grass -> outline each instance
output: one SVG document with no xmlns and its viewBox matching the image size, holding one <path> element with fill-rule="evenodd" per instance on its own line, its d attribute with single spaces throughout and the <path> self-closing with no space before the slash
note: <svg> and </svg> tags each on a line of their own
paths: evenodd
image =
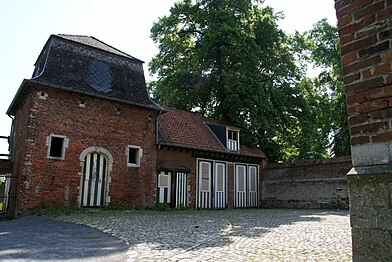
<svg viewBox="0 0 392 262">
<path fill-rule="evenodd" d="M 71 205 L 63 207 L 64 206 L 51 205 L 49 206 L 33 210 L 32 213 L 36 215 L 46 215 L 56 217 L 64 215 L 70 215 L 76 213 L 82 213 L 86 211 L 84 210 L 79 207 L 75 205 Z"/>
<path fill-rule="evenodd" d="M 45 207 L 32 210 L 32 214 L 39 215 L 45 215 L 53 217 L 59 217 L 65 215 L 80 214 L 88 212 L 87 210 L 75 205 L 64 206 L 66 207 L 55 205 L 51 205 Z M 134 210 L 138 210 L 145 211 L 143 210 L 157 211 L 173 211 L 190 210 L 187 207 L 171 208 L 167 205 L 161 203 L 150 206 L 144 207 L 146 206 L 138 206 L 130 207 L 132 206 L 116 203 L 110 203 L 107 207 L 97 210 L 110 211 L 115 211 Z"/>
</svg>

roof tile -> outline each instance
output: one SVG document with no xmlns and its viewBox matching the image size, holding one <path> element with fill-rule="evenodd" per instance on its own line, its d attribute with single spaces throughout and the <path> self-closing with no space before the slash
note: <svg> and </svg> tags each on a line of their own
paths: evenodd
<svg viewBox="0 0 392 262">
<path fill-rule="evenodd" d="M 159 144 L 173 146 L 218 152 L 234 154 L 238 154 L 239 153 L 227 150 L 220 142 L 214 134 L 205 123 L 218 124 L 224 124 L 223 122 L 212 118 L 208 118 L 200 115 L 172 108 L 165 108 L 167 111 L 159 116 L 158 136 Z M 249 147 L 245 145 L 240 145 L 240 155 L 252 156 L 261 158 L 265 158 L 264 154 L 260 149 L 253 147 Z"/>
</svg>

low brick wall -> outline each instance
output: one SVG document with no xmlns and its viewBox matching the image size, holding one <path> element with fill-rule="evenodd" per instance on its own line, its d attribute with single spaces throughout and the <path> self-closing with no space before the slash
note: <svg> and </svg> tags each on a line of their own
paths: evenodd
<svg viewBox="0 0 392 262">
<path fill-rule="evenodd" d="M 286 164 L 268 164 L 263 173 L 261 196 L 261 202 L 263 207 L 270 208 L 348 208 L 349 204 L 347 184 L 347 179 L 346 175 L 352 166 L 351 157 L 341 157 L 339 158 L 316 160 L 310 160 Z"/>
</svg>

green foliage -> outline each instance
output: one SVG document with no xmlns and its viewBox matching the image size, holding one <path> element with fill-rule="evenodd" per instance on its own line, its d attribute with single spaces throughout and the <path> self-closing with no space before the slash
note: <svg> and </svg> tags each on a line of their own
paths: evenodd
<svg viewBox="0 0 392 262">
<path fill-rule="evenodd" d="M 212 116 L 242 128 L 242 142 L 256 144 L 266 152 L 270 159 L 277 160 L 282 159 L 282 153 L 274 137 L 284 133 L 295 124 L 295 120 L 300 113 L 299 106 L 303 101 L 295 84 L 300 78 L 300 73 L 297 69 L 293 55 L 287 44 L 287 36 L 277 27 L 277 20 L 281 17 L 270 8 L 261 8 L 250 0 L 239 1 L 227 0 L 203 0 L 195 1 L 185 0 L 177 3 L 172 7 L 170 15 L 159 19 L 151 29 L 152 39 L 159 45 L 159 52 L 150 63 L 150 72 L 157 75 L 157 81 L 151 83 L 152 96 L 163 105 L 168 105 L 185 110 L 193 110 L 205 115 Z"/>
<path fill-rule="evenodd" d="M 49 206 L 32 210 L 32 213 L 36 215 L 46 215 L 56 217 L 64 215 L 69 215 L 77 213 L 81 213 L 85 211 L 78 206 L 76 205 L 61 206 L 55 205 L 51 205 Z"/>
<path fill-rule="evenodd" d="M 157 211 L 166 211 L 170 210 L 170 207 L 166 204 L 162 203 L 158 203 L 154 206 L 154 210 Z"/>
<path fill-rule="evenodd" d="M 325 99 L 329 99 L 328 103 L 322 111 L 326 113 L 328 111 L 330 112 L 323 117 L 328 118 L 330 125 L 331 143 L 330 147 L 334 156 L 343 156 L 351 154 L 350 147 L 350 139 L 348 125 L 348 118 L 346 106 L 346 100 L 344 91 L 343 74 L 340 52 L 339 38 L 337 28 L 329 24 L 325 18 L 315 24 L 313 29 L 303 35 L 308 45 L 303 48 L 310 54 L 307 60 L 322 70 L 319 75 L 313 79 L 314 86 L 324 94 L 329 94 Z"/>
<path fill-rule="evenodd" d="M 128 210 L 132 209 L 129 205 L 119 204 L 121 203 L 110 202 L 107 207 L 104 208 L 107 210 L 111 210 L 115 211 Z"/>
<path fill-rule="evenodd" d="M 241 143 L 257 145 L 266 153 L 270 161 L 286 161 L 329 156 L 330 134 L 334 131 L 334 153 L 338 156 L 339 137 L 345 138 L 343 116 L 337 114 L 336 109 L 345 98 L 338 91 L 342 90 L 340 57 L 338 53 L 331 53 L 331 47 L 336 48 L 336 30 L 322 23 L 316 25 L 315 29 L 305 35 L 297 34 L 288 38 L 278 27 L 277 22 L 282 16 L 271 8 L 259 6 L 262 1 L 245 0 L 241 1 L 227 0 L 183 0 L 174 4 L 170 11 L 170 15 L 160 18 L 151 28 L 151 36 L 154 42 L 158 44 L 159 52 L 150 62 L 150 72 L 158 77 L 148 85 L 150 93 L 156 101 L 162 104 L 214 117 L 241 128 Z M 315 79 L 309 79 L 305 77 L 307 65 L 310 61 L 319 66 L 325 66 L 325 70 Z M 336 94 L 332 100 L 327 90 L 333 90 Z M 331 128 L 331 118 L 335 119 Z"/>
</svg>

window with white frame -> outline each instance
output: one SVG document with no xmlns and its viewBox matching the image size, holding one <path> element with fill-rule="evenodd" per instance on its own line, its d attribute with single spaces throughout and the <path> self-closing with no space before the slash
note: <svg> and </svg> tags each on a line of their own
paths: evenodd
<svg viewBox="0 0 392 262">
<path fill-rule="evenodd" d="M 227 149 L 233 151 L 238 151 L 239 149 L 239 134 L 238 130 L 228 129 L 227 130 Z"/>
<path fill-rule="evenodd" d="M 199 165 L 200 173 L 200 191 L 203 192 L 210 192 L 211 184 L 210 185 L 211 173 L 211 164 L 212 163 L 208 162 L 201 161 Z"/>
<path fill-rule="evenodd" d="M 140 167 L 140 161 L 142 154 L 142 150 L 140 146 L 138 146 L 128 145 L 126 152 L 127 154 L 127 166 L 130 167 Z"/>
<path fill-rule="evenodd" d="M 56 159 L 63 160 L 65 157 L 65 153 L 67 146 L 68 148 L 69 139 L 66 138 L 66 136 L 53 134 L 50 134 L 47 138 L 46 143 L 47 148 L 48 146 L 48 150 L 47 157 L 51 159 Z"/>
</svg>

